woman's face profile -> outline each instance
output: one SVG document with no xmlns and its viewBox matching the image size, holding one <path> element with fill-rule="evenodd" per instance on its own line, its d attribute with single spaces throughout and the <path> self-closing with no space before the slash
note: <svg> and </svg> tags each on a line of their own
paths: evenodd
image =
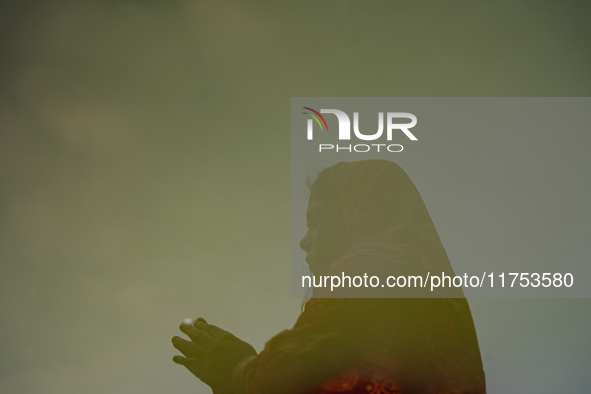
<svg viewBox="0 0 591 394">
<path fill-rule="evenodd" d="M 320 217 L 321 201 L 316 191 L 312 190 L 309 199 L 306 216 L 308 231 L 300 243 L 301 250 L 302 248 L 307 254 L 306 260 L 309 266 L 318 258 L 318 254 L 317 250 L 318 248 L 316 240 L 319 227 L 320 227 Z"/>
</svg>

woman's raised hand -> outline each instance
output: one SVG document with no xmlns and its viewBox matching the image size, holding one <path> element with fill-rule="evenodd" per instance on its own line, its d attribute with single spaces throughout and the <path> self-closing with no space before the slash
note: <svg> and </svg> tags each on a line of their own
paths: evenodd
<svg viewBox="0 0 591 394">
<path fill-rule="evenodd" d="M 216 326 L 208 324 L 202 317 L 193 322 L 191 319 L 185 319 L 179 329 L 192 340 L 186 340 L 177 336 L 172 337 L 172 343 L 184 356 L 174 356 L 173 361 L 184 366 L 197 377 L 212 388 L 215 394 L 229 394 L 233 393 L 232 384 L 232 371 L 240 361 L 247 357 L 253 356 L 257 354 L 252 346 L 236 337 L 232 334 Z"/>
</svg>

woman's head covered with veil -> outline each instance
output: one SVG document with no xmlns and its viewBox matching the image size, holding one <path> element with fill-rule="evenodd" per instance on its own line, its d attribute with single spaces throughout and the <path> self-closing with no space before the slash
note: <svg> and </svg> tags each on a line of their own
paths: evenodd
<svg viewBox="0 0 591 394">
<path fill-rule="evenodd" d="M 311 271 L 316 275 L 336 274 L 342 271 L 348 273 L 371 271 L 391 275 L 415 275 L 440 274 L 453 275 L 453 271 L 430 216 L 418 191 L 404 170 L 395 163 L 384 160 L 367 160 L 352 162 L 341 162 L 322 171 L 311 185 L 311 192 L 308 210 L 308 233 L 301 243 L 302 247 L 309 255 L 308 261 Z M 427 296 L 463 296 L 461 290 L 453 289 L 444 293 L 430 294 Z"/>
</svg>

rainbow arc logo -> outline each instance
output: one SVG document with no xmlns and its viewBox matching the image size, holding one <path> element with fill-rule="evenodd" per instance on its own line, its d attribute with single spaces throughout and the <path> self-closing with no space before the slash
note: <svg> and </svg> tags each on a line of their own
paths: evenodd
<svg viewBox="0 0 591 394">
<path fill-rule="evenodd" d="M 308 110 L 312 112 L 313 113 L 306 112 L 302 112 L 302 113 L 310 116 L 317 122 L 321 129 L 322 130 L 324 129 L 320 120 L 321 119 L 325 126 L 327 131 L 328 131 L 328 127 L 326 122 L 323 116 L 317 111 L 311 108 L 307 107 L 301 107 Z"/>
</svg>

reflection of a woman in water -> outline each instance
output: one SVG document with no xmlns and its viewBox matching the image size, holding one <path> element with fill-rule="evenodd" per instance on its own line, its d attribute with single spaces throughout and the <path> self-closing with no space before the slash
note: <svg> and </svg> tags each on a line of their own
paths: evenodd
<svg viewBox="0 0 591 394">
<path fill-rule="evenodd" d="M 396 293 L 396 298 L 352 298 L 357 297 L 386 297 L 394 291 L 388 288 L 367 294 L 344 288 L 330 294 L 327 289 L 314 288 L 315 292 L 292 329 L 283 331 L 269 341 L 258 356 L 252 347 L 231 334 L 201 320 L 181 324 L 181 329 L 192 341 L 174 337 L 173 344 L 186 357 L 176 356 L 174 361 L 185 366 L 213 389 L 215 393 L 234 394 L 407 393 L 485 393 L 484 373 L 470 309 L 461 292 L 440 291 L 431 299 L 419 288 Z M 312 185 L 307 214 L 308 232 L 301 243 L 311 270 L 316 275 L 390 275 L 425 275 L 429 272 L 453 275 L 449 261 L 420 195 L 404 171 L 391 161 L 373 160 L 338 164 L 321 172 Z M 322 298 L 330 295 L 349 298 Z"/>
</svg>

